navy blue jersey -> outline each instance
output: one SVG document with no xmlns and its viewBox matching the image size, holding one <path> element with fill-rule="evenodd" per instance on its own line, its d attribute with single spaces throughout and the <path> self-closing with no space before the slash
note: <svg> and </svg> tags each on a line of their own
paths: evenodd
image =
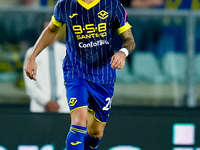
<svg viewBox="0 0 200 150">
<path fill-rule="evenodd" d="M 54 10 L 54 14 L 52 20 L 55 25 L 59 27 L 66 23 L 68 34 L 68 38 L 66 42 L 67 51 L 66 56 L 63 63 L 64 76 L 65 80 L 76 77 L 85 79 L 89 81 L 101 84 L 112 84 L 115 82 L 116 74 L 115 69 L 112 69 L 110 64 L 111 58 L 114 54 L 114 52 L 111 47 L 112 37 L 113 33 L 117 30 L 119 35 L 132 27 L 127 23 L 127 14 L 124 8 L 118 0 L 94 0 L 92 3 L 88 4 L 81 0 L 59 0 L 56 5 Z"/>
</svg>

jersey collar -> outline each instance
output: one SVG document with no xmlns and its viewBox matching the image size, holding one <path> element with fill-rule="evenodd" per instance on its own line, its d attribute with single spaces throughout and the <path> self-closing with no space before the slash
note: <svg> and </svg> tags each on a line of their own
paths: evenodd
<svg viewBox="0 0 200 150">
<path fill-rule="evenodd" d="M 79 4 L 83 7 L 88 10 L 95 6 L 96 5 L 101 1 L 99 0 L 94 0 L 92 3 L 88 4 L 86 3 L 82 0 L 77 0 Z"/>
</svg>

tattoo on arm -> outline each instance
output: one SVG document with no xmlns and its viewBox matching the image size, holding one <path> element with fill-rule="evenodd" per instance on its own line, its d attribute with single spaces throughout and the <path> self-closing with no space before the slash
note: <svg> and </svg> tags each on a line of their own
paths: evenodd
<svg viewBox="0 0 200 150">
<path fill-rule="evenodd" d="M 132 34 L 131 29 L 130 29 L 121 34 L 121 36 L 124 42 L 123 43 L 122 47 L 127 48 L 130 54 L 135 48 L 135 43 L 134 38 Z"/>
</svg>

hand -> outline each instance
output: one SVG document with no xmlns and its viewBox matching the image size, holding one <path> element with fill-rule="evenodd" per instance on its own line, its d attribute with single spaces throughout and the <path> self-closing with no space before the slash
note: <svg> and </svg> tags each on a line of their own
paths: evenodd
<svg viewBox="0 0 200 150">
<path fill-rule="evenodd" d="M 117 69 L 122 69 L 124 67 L 126 59 L 126 56 L 124 52 L 120 51 L 118 52 L 112 56 L 111 61 L 110 63 L 112 68 Z"/>
<path fill-rule="evenodd" d="M 60 108 L 57 102 L 55 101 L 51 101 L 53 100 L 49 101 L 46 105 L 46 112 L 58 112 L 59 108 Z"/>
<path fill-rule="evenodd" d="M 31 79 L 36 80 L 36 77 L 37 65 L 35 61 L 35 59 L 30 59 L 30 57 L 28 57 L 25 64 L 25 71 L 27 76 Z"/>
</svg>

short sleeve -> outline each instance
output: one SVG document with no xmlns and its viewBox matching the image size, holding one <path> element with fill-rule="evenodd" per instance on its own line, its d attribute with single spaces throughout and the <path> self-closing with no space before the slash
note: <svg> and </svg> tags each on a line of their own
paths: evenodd
<svg viewBox="0 0 200 150">
<path fill-rule="evenodd" d="M 116 25 L 115 25 L 117 29 L 117 31 L 119 35 L 121 34 L 132 27 L 128 22 L 128 18 L 127 13 L 125 9 L 119 1 L 117 4 L 117 8 L 116 12 L 115 21 Z"/>
<path fill-rule="evenodd" d="M 54 24 L 59 27 L 63 27 L 61 26 L 65 23 L 64 22 L 62 14 L 62 9 L 61 4 L 63 4 L 59 1 L 58 1 L 54 8 L 54 14 L 51 19 Z"/>
</svg>

